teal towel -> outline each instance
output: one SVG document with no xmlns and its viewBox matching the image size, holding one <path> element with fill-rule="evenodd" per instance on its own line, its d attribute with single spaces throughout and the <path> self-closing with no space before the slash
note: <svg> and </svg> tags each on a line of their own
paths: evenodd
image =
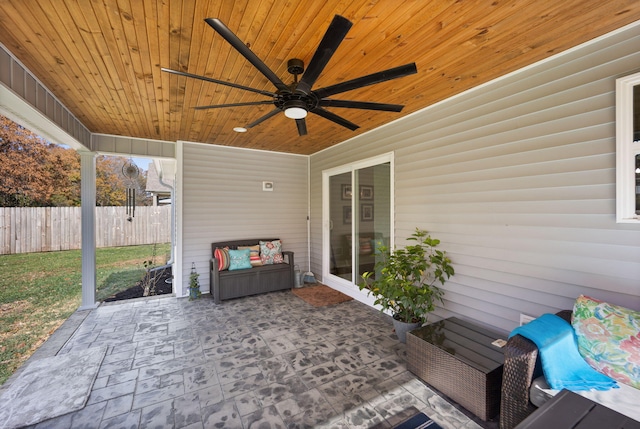
<svg viewBox="0 0 640 429">
<path fill-rule="evenodd" d="M 545 314 L 530 322 L 515 329 L 510 333 L 509 337 L 518 334 L 532 341 L 538 347 L 544 375 L 550 387 L 557 390 L 566 389 L 574 391 L 589 390 L 606 390 L 618 387 L 616 381 L 592 368 L 582 357 L 579 352 L 573 328 L 567 321 L 554 314 Z"/>
</svg>

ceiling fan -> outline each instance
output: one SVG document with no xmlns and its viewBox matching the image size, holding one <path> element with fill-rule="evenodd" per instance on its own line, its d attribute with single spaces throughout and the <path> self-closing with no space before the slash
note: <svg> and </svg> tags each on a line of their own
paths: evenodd
<svg viewBox="0 0 640 429">
<path fill-rule="evenodd" d="M 268 79 L 276 88 L 275 92 L 266 91 L 220 80 L 162 67 L 162 71 L 186 77 L 198 79 L 252 92 L 267 96 L 270 100 L 202 106 L 195 107 L 195 109 L 206 109 L 273 104 L 275 109 L 239 130 L 245 131 L 282 112 L 288 117 L 296 120 L 299 136 L 307 135 L 307 128 L 305 118 L 309 112 L 313 113 L 351 130 L 356 130 L 360 126 L 325 109 L 325 107 L 332 107 L 400 112 L 404 105 L 332 99 L 328 97 L 344 92 L 417 73 L 416 64 L 412 63 L 371 74 L 318 89 L 312 90 L 312 87 L 320 75 L 353 24 L 347 19 L 339 15 L 335 15 L 305 71 L 304 62 L 296 58 L 288 60 L 287 69 L 294 77 L 294 82 L 290 85 L 286 84 L 270 69 L 223 23 L 219 19 L 209 18 L 204 20 Z M 298 75 L 302 76 L 298 82 Z"/>
</svg>

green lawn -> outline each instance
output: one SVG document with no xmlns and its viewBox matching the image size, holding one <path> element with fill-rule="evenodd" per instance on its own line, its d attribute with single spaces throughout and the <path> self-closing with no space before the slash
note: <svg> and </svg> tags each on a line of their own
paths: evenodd
<svg viewBox="0 0 640 429">
<path fill-rule="evenodd" d="M 81 250 L 10 255 L 0 255 L 0 385 L 77 309 L 81 302 Z M 97 267 L 97 299 L 102 300 L 118 291 L 127 289 L 141 279 L 145 271 L 145 261 L 153 261 L 152 266 L 159 266 L 166 263 L 170 250 L 170 244 L 161 244 L 97 249 L 96 255 Z"/>
</svg>

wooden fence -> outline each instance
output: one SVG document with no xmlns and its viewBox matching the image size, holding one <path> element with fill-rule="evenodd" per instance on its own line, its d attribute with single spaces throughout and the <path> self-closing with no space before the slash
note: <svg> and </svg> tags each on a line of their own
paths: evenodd
<svg viewBox="0 0 640 429">
<path fill-rule="evenodd" d="M 81 249 L 81 207 L 12 207 L 10 208 L 0 208 L 0 254 L 10 254 Z M 96 207 L 96 247 L 112 247 L 144 244 L 165 243 L 171 241 L 171 206 L 136 206 L 135 215 L 131 222 L 127 221 L 126 207 Z"/>
</svg>

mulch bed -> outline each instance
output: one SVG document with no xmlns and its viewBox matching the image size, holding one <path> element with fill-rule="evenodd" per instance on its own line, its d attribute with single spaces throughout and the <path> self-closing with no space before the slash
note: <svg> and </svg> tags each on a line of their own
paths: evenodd
<svg viewBox="0 0 640 429">
<path fill-rule="evenodd" d="M 171 282 L 172 276 L 172 270 L 170 265 L 152 270 L 151 273 L 153 284 L 150 296 L 153 296 L 172 293 L 172 286 Z M 104 302 L 110 302 L 144 297 L 144 290 L 143 281 L 140 281 L 134 286 L 126 290 L 119 292 L 112 296 L 104 299 Z M 170 282 L 166 282 L 168 278 Z"/>
</svg>

